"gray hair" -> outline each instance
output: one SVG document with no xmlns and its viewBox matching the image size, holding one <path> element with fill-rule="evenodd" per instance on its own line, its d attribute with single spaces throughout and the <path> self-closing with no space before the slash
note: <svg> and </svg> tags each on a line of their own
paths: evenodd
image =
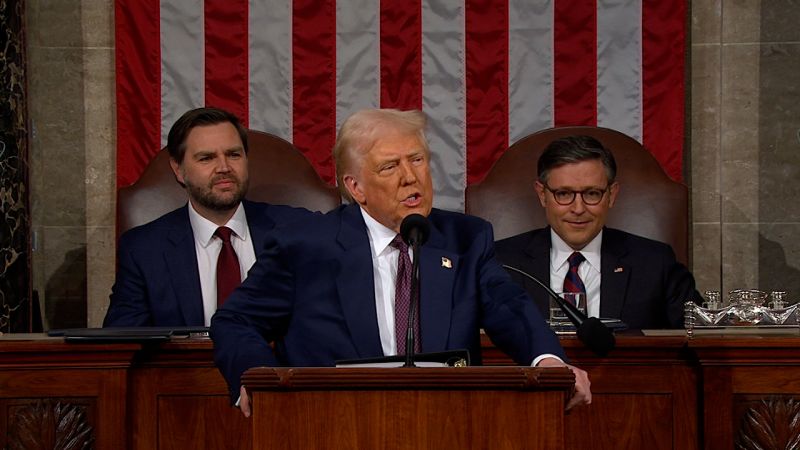
<svg viewBox="0 0 800 450">
<path fill-rule="evenodd" d="M 403 111 L 395 109 L 364 109 L 353 114 L 346 119 L 340 129 L 333 150 L 337 182 L 341 195 L 349 202 L 353 202 L 352 198 L 344 185 L 343 178 L 346 172 L 352 169 L 375 144 L 389 131 L 412 134 L 416 134 L 428 152 L 428 145 L 425 136 L 425 130 L 427 123 L 426 115 L 421 110 L 413 110 Z"/>
</svg>

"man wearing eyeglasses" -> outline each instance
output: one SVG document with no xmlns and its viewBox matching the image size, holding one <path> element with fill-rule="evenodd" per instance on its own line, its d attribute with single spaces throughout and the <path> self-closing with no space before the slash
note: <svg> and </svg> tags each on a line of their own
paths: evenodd
<svg viewBox="0 0 800 450">
<path fill-rule="evenodd" d="M 619 191 L 614 156 L 598 140 L 588 136 L 572 136 L 552 141 L 538 160 L 538 176 L 535 187 L 549 226 L 496 242 L 497 257 L 504 263 L 523 270 L 550 284 L 556 292 L 581 291 L 586 293 L 588 316 L 620 319 L 633 329 L 676 328 L 683 325 L 684 301 L 701 301 L 693 277 L 686 267 L 677 262 L 673 250 L 669 245 L 618 230 L 605 227 L 608 210 L 613 207 Z M 549 300 L 544 290 L 513 272 L 512 277 L 525 286 L 546 317 Z"/>
</svg>

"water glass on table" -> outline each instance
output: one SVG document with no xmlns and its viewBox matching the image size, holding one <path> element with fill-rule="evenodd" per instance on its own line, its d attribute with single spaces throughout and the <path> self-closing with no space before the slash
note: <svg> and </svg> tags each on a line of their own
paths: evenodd
<svg viewBox="0 0 800 450">
<path fill-rule="evenodd" d="M 549 324 L 554 325 L 572 325 L 569 319 L 561 309 L 556 301 L 551 297 L 550 302 Z M 560 296 L 567 302 L 575 306 L 585 315 L 587 310 L 587 301 L 586 294 L 582 292 L 575 293 L 573 292 L 566 292 L 562 293 L 556 293 Z"/>
</svg>

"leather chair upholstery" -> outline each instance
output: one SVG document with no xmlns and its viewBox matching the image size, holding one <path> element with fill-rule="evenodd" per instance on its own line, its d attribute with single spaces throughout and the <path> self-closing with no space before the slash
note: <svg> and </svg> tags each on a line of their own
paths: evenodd
<svg viewBox="0 0 800 450">
<path fill-rule="evenodd" d="M 321 180 L 308 160 L 290 143 L 272 134 L 249 130 L 248 135 L 249 149 L 248 153 L 250 184 L 246 197 L 251 200 L 302 207 L 325 212 L 339 205 L 341 201 L 338 191 Z M 169 153 L 163 148 L 150 163 L 138 181 L 133 185 L 118 190 L 118 230 L 120 234 L 129 229 L 151 221 L 185 204 L 188 198 L 184 188 L 178 184 L 169 165 Z"/>
<path fill-rule="evenodd" d="M 533 187 L 537 176 L 537 161 L 546 146 L 553 140 L 570 135 L 588 135 L 597 139 L 613 152 L 618 166 L 617 174 L 620 190 L 615 206 L 609 211 L 607 226 L 670 244 L 674 250 L 678 261 L 686 264 L 688 260 L 688 191 L 685 185 L 670 180 L 653 156 L 640 144 L 629 136 L 614 130 L 596 127 L 562 127 L 547 129 L 527 136 L 510 147 L 497 161 L 487 176 L 481 183 L 468 187 L 466 191 L 466 212 L 483 218 L 493 223 L 496 239 L 506 238 L 529 230 L 546 226 L 545 214 Z"/>
</svg>

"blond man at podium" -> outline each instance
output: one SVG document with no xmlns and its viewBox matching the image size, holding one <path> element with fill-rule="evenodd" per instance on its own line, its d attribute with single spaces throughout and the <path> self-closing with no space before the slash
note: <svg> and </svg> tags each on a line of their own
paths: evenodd
<svg viewBox="0 0 800 450">
<path fill-rule="evenodd" d="M 249 276 L 212 318 L 211 335 L 215 345 L 215 361 L 228 382 L 233 400 L 239 398 L 239 407 L 249 416 L 249 400 L 239 380 L 247 369 L 259 366 L 333 366 L 337 360 L 406 354 L 405 322 L 409 315 L 404 303 L 407 281 L 403 275 L 415 258 L 419 265 L 419 315 L 411 320 L 420 352 L 468 349 L 473 362 L 480 364 L 480 329 L 485 330 L 495 344 L 521 365 L 564 366 L 564 353 L 554 333 L 549 329 L 530 298 L 495 261 L 492 226 L 483 219 L 433 208 L 433 187 L 429 168 L 430 154 L 425 136 L 426 118 L 421 111 L 363 110 L 348 118 L 342 126 L 334 150 L 339 188 L 349 203 L 326 214 L 271 233 Z M 413 213 L 427 219 L 429 235 L 416 254 L 400 241 L 401 224 Z M 591 402 L 590 382 L 585 371 L 570 366 L 576 376 L 576 390 L 567 407 Z"/>
</svg>

